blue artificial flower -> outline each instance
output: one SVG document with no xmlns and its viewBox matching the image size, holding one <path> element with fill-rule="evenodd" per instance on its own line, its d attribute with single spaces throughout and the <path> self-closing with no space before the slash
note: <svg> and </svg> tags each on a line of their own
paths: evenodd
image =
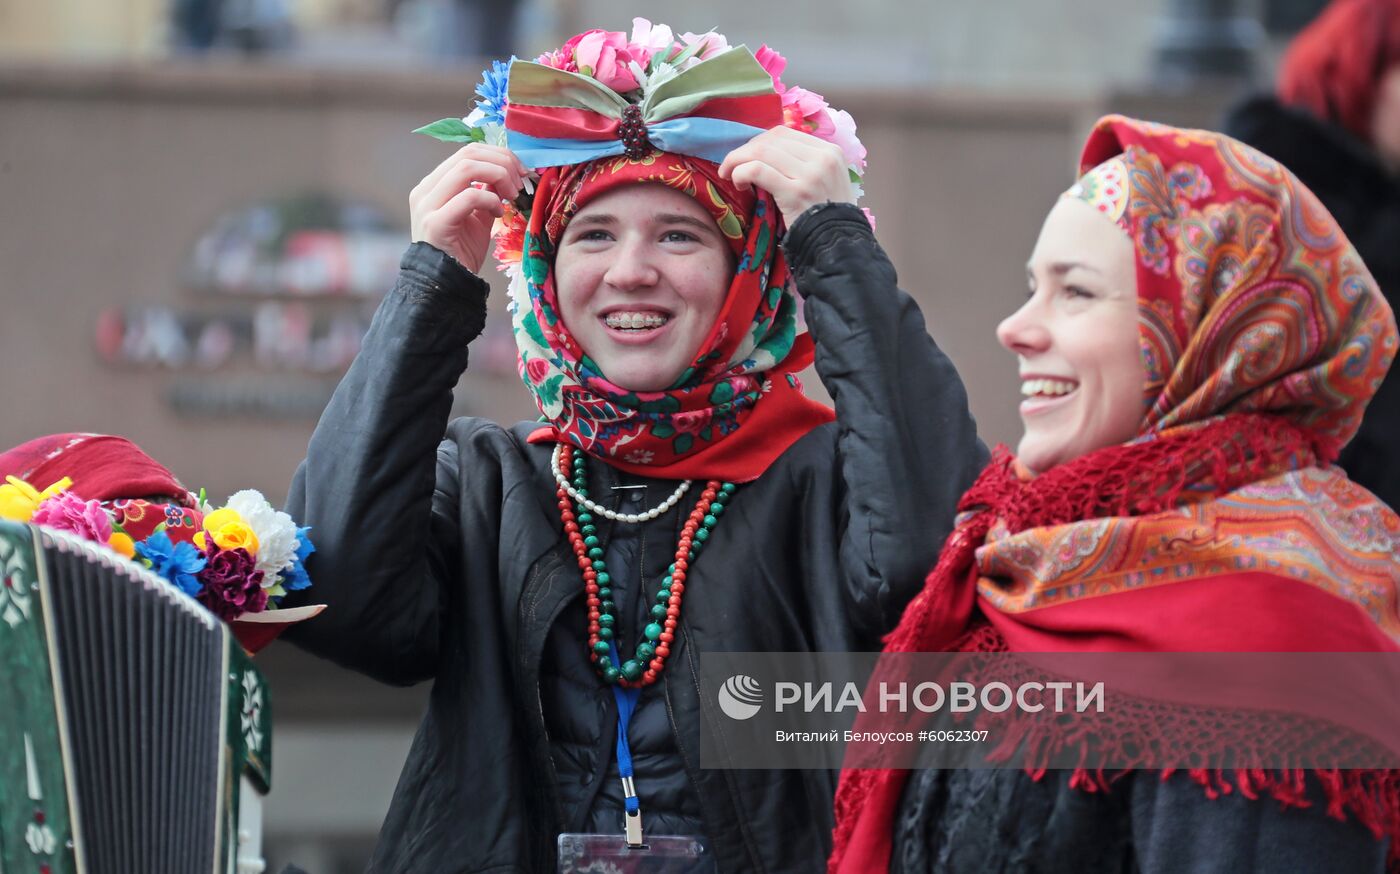
<svg viewBox="0 0 1400 874">
<path fill-rule="evenodd" d="M 316 550 L 307 535 L 311 527 L 298 527 L 297 535 L 296 557 L 291 567 L 283 571 L 282 578 L 283 588 L 288 591 L 297 591 L 309 587 L 311 582 L 304 566 L 305 559 Z"/>
<path fill-rule="evenodd" d="M 206 567 L 207 559 L 189 542 L 173 543 L 165 531 L 158 531 L 134 546 L 136 553 L 149 562 L 150 569 L 169 581 L 191 597 L 197 596 L 203 586 L 195 576 Z"/>
<path fill-rule="evenodd" d="M 491 68 L 483 72 L 483 82 L 476 87 L 476 93 L 481 97 L 476 106 L 483 112 L 482 122 L 504 124 L 504 111 L 506 104 L 507 87 L 510 65 L 517 59 L 513 56 L 508 62 L 494 61 Z"/>
</svg>

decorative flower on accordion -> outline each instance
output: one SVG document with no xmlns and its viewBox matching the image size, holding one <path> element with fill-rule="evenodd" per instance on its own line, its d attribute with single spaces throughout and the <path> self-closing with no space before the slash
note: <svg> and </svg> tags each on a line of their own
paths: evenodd
<svg viewBox="0 0 1400 874">
<path fill-rule="evenodd" d="M 786 125 L 841 147 L 858 196 L 867 158 L 850 113 L 833 109 L 820 94 L 782 83 L 786 58 L 764 44 L 755 53 L 715 32 L 674 34 L 669 26 L 637 17 L 630 34 L 596 29 L 581 33 L 532 61 L 494 61 L 475 90 L 479 98 L 466 117 L 443 119 L 414 131 L 451 143 L 479 142 L 511 148 L 526 165 L 536 169 L 582 163 L 611 155 L 640 156 L 653 148 L 720 162 L 729 151 L 771 126 Z M 517 278 L 531 205 L 528 189 L 494 225 L 497 268 Z M 702 64 L 706 70 L 687 75 Z"/>
<path fill-rule="evenodd" d="M 205 502 L 201 491 L 198 510 L 181 507 L 178 512 L 154 514 L 144 501 L 86 501 L 69 491 L 73 481 L 66 477 L 42 491 L 11 476 L 0 489 L 0 517 L 61 530 L 101 544 L 155 572 L 226 621 L 276 608 L 286 594 L 312 585 L 303 563 L 315 549 L 308 536 L 309 528 L 297 526 L 290 516 L 274 508 L 258 491 L 248 489 L 235 493 L 223 507 L 213 508 Z M 190 525 L 198 529 L 191 537 Z"/>
<path fill-rule="evenodd" d="M 7 476 L 5 484 L 0 484 L 0 518 L 27 523 L 42 502 L 63 492 L 72 485 L 72 480 L 66 477 L 50 485 L 42 491 L 36 489 L 28 483 L 14 476 Z"/>
</svg>

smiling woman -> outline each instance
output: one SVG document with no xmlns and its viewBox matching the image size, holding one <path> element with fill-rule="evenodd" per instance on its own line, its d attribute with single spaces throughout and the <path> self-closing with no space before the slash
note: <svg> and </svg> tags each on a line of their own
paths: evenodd
<svg viewBox="0 0 1400 874">
<path fill-rule="evenodd" d="M 1051 210 L 1029 263 L 1031 298 L 997 332 L 1021 364 L 1025 434 L 1015 455 L 1001 447 L 958 506 L 963 513 L 924 586 L 886 641 L 887 652 L 1400 652 L 1400 516 L 1333 466 L 1395 355 L 1398 340 L 1393 315 L 1351 245 L 1313 195 L 1284 166 L 1227 136 L 1110 116 L 1099 121 L 1084 148 L 1080 179 Z M 848 771 L 841 780 L 833 873 L 954 874 L 992 870 L 1107 874 L 1256 871 L 1269 872 L 1400 871 L 1400 773 L 1379 768 L 1339 770 L 1297 751 L 1316 751 L 1319 734 L 1296 731 L 1231 733 L 1232 692 L 1201 682 L 1189 690 L 1191 734 L 1117 734 L 1103 724 L 1015 723 L 1009 744 L 995 753 L 1000 770 Z M 1182 713 L 1185 702 L 1144 695 L 1136 699 L 1154 726 Z M 1327 680 L 1355 700 L 1365 700 L 1340 671 Z M 1271 726 L 1294 715 L 1265 708 Z M 1094 759 L 1117 741 L 1124 756 Z M 1279 770 L 1239 767 L 1242 762 L 1278 765 Z"/>
<path fill-rule="evenodd" d="M 1100 447 L 1124 442 L 1136 435 L 1143 417 L 1145 376 L 1137 337 L 1138 309 L 1131 241 L 1093 208 L 1079 199 L 1064 198 L 1050 211 L 1028 265 L 1030 299 L 996 329 L 999 342 L 1018 357 L 1023 398 L 1019 408 L 1025 429 L 1016 453 L 1029 470 L 1042 471 Z"/>
<path fill-rule="evenodd" d="M 954 368 L 934 344 L 854 200 L 864 157 L 851 120 L 813 94 L 781 84 L 784 60 L 770 49 L 730 48 L 718 34 L 680 36 L 639 20 L 634 35 L 590 30 L 536 61 L 492 68 L 473 114 L 428 127 L 464 145 L 426 176 L 409 197 L 414 237 L 398 279 L 317 429 L 288 499 L 291 512 L 316 531 L 318 594 L 332 606 L 291 638 L 309 649 L 393 683 L 434 682 L 433 695 L 376 849 L 373 871 L 602 870 L 606 852 L 628 853 L 627 870 L 664 870 L 645 848 L 683 847 L 696 871 L 816 871 L 830 848 L 832 774 L 725 769 L 697 752 L 728 747 L 717 699 L 699 686 L 699 660 L 706 652 L 856 650 L 878 646 L 935 555 L 928 533 L 950 530 L 955 499 L 985 460 Z M 487 286 L 479 277 L 494 235 L 496 257 L 511 276 L 511 312 L 521 375 L 543 418 L 506 428 L 480 419 L 447 420 L 452 392 L 485 319 Z M 834 412 L 806 397 L 796 374 L 812 362 L 836 403 Z"/>
<path fill-rule="evenodd" d="M 657 391 L 672 387 L 715 324 L 735 269 L 736 254 L 712 217 L 693 198 L 658 183 L 644 183 L 615 189 L 586 205 L 574 216 L 561 240 L 555 262 L 556 283 L 563 320 L 603 374 L 621 388 L 636 391 Z"/>
</svg>

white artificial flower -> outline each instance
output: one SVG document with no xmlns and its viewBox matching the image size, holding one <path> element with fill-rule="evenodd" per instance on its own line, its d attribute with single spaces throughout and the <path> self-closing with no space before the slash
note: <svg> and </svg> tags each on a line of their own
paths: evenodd
<svg viewBox="0 0 1400 874">
<path fill-rule="evenodd" d="M 653 25 L 648 19 L 637 17 L 633 19 L 633 28 L 630 42 L 634 45 L 644 48 L 652 55 L 668 52 L 674 41 L 673 32 L 668 25 L 661 24 Z"/>
<path fill-rule="evenodd" d="M 649 92 L 653 92 L 663 84 L 676 76 L 679 71 L 674 64 L 662 62 L 656 62 L 653 69 L 648 78 L 647 87 Z"/>
<path fill-rule="evenodd" d="M 486 144 L 499 146 L 503 147 L 507 145 L 507 133 L 506 128 L 502 125 L 494 123 L 485 123 L 480 126 L 484 134 Z"/>
<path fill-rule="evenodd" d="M 281 572 L 291 566 L 296 557 L 297 537 L 297 527 L 295 522 L 288 514 L 274 509 L 261 493 L 255 490 L 242 490 L 231 496 L 225 506 L 237 512 L 257 537 L 259 545 L 255 568 L 264 572 L 263 587 L 269 588 L 279 583 Z"/>
</svg>

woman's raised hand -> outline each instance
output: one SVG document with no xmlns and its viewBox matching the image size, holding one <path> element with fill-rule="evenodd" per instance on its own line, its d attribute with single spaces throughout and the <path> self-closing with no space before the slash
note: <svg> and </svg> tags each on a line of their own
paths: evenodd
<svg viewBox="0 0 1400 874">
<path fill-rule="evenodd" d="M 853 188 L 841 148 L 811 135 L 787 127 L 776 127 L 760 134 L 727 155 L 719 170 L 720 176 L 743 188 L 757 186 L 771 193 L 784 219 L 789 225 L 810 207 L 828 202 L 856 203 Z"/>
<path fill-rule="evenodd" d="M 503 214 L 502 200 L 512 200 L 519 194 L 528 171 L 515 155 L 506 148 L 477 143 L 463 147 L 428 174 L 411 192 L 409 198 L 412 240 L 426 242 L 449 254 L 474 273 L 479 273 L 489 249 L 493 220 Z"/>
</svg>

